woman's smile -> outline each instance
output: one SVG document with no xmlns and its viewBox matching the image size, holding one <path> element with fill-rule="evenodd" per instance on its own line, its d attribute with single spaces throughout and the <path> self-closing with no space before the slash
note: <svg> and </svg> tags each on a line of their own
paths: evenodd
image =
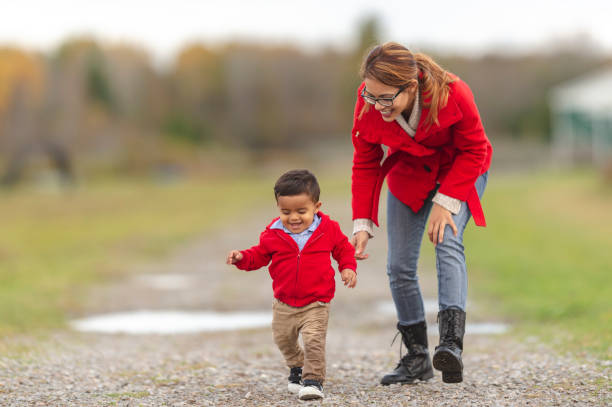
<svg viewBox="0 0 612 407">
<path fill-rule="evenodd" d="M 386 116 L 391 116 L 393 112 L 393 109 L 385 109 L 380 111 L 381 115 Z"/>
<path fill-rule="evenodd" d="M 366 77 L 364 81 L 366 90 L 368 95 L 374 98 L 380 98 L 392 100 L 391 106 L 384 106 L 379 102 L 374 103 L 374 108 L 379 111 L 384 121 L 389 122 L 393 121 L 402 111 L 406 109 L 412 100 L 409 88 L 404 91 L 398 92 L 401 88 L 386 85 L 375 79 Z"/>
<path fill-rule="evenodd" d="M 392 108 L 392 107 L 388 107 L 390 108 L 386 108 L 379 111 L 383 119 L 383 120 L 390 121 L 394 120 L 395 116 L 395 110 L 397 110 Z"/>
</svg>

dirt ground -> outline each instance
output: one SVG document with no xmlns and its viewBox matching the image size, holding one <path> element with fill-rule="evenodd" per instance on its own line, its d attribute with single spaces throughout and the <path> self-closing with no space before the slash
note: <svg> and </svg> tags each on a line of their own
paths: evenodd
<svg viewBox="0 0 612 407">
<path fill-rule="evenodd" d="M 576 359 L 556 353 L 552 346 L 540 343 L 534 338 L 521 340 L 512 334 L 466 334 L 464 351 L 465 377 L 463 384 L 443 384 L 438 371 L 432 380 L 411 385 L 380 386 L 381 375 L 395 367 L 399 354 L 399 341 L 390 346 L 395 333 L 395 317 L 388 307 L 391 300 L 385 270 L 385 237 L 382 229 L 368 247 L 371 258 L 359 264 L 358 285 L 352 290 L 343 287 L 338 277 L 337 295 L 332 303 L 327 350 L 328 374 L 323 401 L 302 402 L 286 391 L 287 368 L 273 342 L 270 327 L 238 331 L 164 335 L 155 334 L 143 335 L 84 333 L 69 330 L 57 332 L 43 338 L 25 336 L 7 339 L 7 343 L 24 345 L 28 351 L 0 356 L 0 405 L 15 406 L 176 406 L 189 405 L 212 406 L 291 406 L 302 403 L 336 406 L 516 406 L 610 405 L 610 363 L 605 361 Z M 255 243 L 261 230 L 275 214 L 264 213 L 259 217 L 201 238 L 177 250 L 164 261 L 141 266 L 125 279 L 92 289 L 87 302 L 75 317 L 118 311 L 155 310 L 270 311 L 272 299 L 270 278 L 266 270 L 246 273 L 223 264 L 227 250 L 245 248 Z M 470 300 L 468 307 L 468 322 L 502 322 Z M 423 269 L 421 279 L 424 295 L 430 302 L 436 299 L 435 272 Z M 349 212 L 341 203 L 325 208 L 349 233 L 350 219 L 336 214 Z M 158 276 L 179 276 L 185 284 L 172 288 L 150 283 Z M 430 352 L 437 343 L 434 310 L 428 313 Z"/>
</svg>

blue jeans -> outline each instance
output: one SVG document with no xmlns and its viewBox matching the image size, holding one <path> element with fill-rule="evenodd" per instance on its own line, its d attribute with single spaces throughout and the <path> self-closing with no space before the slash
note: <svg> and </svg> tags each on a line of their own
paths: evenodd
<svg viewBox="0 0 612 407">
<path fill-rule="evenodd" d="M 420 248 L 428 217 L 433 205 L 432 199 L 434 190 L 421 209 L 416 213 L 389 192 L 387 206 L 388 249 L 387 272 L 399 323 L 403 325 L 411 325 L 425 320 L 424 306 L 417 275 L 417 266 Z M 435 247 L 438 281 L 438 301 L 440 311 L 450 308 L 465 310 L 467 293 L 467 273 L 463 242 L 463 233 L 471 215 L 466 203 L 462 202 L 460 212 L 452 217 L 458 230 L 458 236 L 454 236 L 451 226 L 447 225 L 444 231 L 444 240 Z M 487 183 L 488 171 L 477 179 L 475 185 L 478 195 L 482 196 Z"/>
</svg>

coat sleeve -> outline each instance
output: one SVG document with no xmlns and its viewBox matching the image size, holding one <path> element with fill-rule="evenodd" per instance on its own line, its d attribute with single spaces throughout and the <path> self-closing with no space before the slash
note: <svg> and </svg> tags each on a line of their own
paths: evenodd
<svg viewBox="0 0 612 407">
<path fill-rule="evenodd" d="M 352 195 L 352 201 L 353 219 L 357 219 L 361 218 L 372 219 L 372 211 L 375 187 L 381 170 L 381 161 L 384 155 L 382 147 L 378 144 L 370 143 L 360 137 L 357 124 L 359 115 L 365 103 L 358 96 L 354 114 L 354 121 L 352 133 L 352 141 L 354 148 L 352 171 L 352 183 L 351 187 Z"/>
<path fill-rule="evenodd" d="M 443 194 L 462 201 L 466 201 L 486 161 L 488 141 L 471 90 L 463 81 L 457 81 L 455 92 L 455 100 L 463 115 L 462 119 L 452 127 L 453 145 L 457 152 L 449 172 L 440 185 L 439 192 Z"/>
<path fill-rule="evenodd" d="M 266 230 L 260 236 L 260 243 L 246 250 L 242 250 L 243 259 L 234 265 L 239 269 L 249 271 L 256 270 L 269 264 L 272 254 L 265 246 L 264 241 Z"/>
<path fill-rule="evenodd" d="M 332 252 L 332 256 L 338 264 L 339 271 L 346 269 L 350 269 L 356 272 L 357 264 L 356 264 L 354 247 L 350 243 L 347 237 L 342 232 L 337 222 L 333 221 L 334 233 L 334 246 Z"/>
</svg>

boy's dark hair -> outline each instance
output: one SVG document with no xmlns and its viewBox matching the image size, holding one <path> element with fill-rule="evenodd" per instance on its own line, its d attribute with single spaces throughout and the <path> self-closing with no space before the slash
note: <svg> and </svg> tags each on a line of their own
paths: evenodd
<svg viewBox="0 0 612 407">
<path fill-rule="evenodd" d="M 314 203 L 319 202 L 320 188 L 317 179 L 312 173 L 307 170 L 292 170 L 283 174 L 277 181 L 274 187 L 275 198 L 277 201 L 279 196 L 290 196 L 305 193 L 311 198 Z"/>
</svg>

